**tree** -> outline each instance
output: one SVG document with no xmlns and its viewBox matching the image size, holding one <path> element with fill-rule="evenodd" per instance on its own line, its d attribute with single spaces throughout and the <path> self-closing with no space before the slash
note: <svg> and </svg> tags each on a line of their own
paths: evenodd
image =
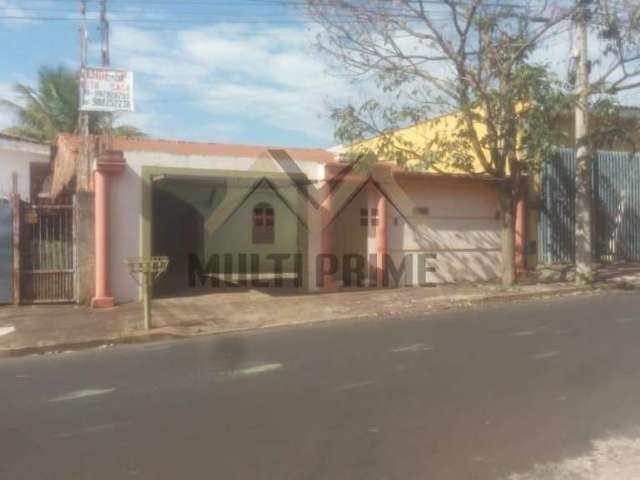
<svg viewBox="0 0 640 480">
<path fill-rule="evenodd" d="M 17 119 L 17 125 L 7 128 L 3 132 L 42 142 L 53 143 L 58 133 L 73 133 L 76 129 L 78 122 L 78 76 L 76 72 L 60 65 L 58 68 L 44 67 L 39 70 L 36 88 L 20 83 L 14 85 L 15 92 L 19 98 L 17 102 L 6 100 L 0 100 L 0 106 L 14 113 Z M 109 123 L 106 115 L 99 113 L 91 113 L 89 120 L 90 134 L 101 134 L 107 131 Z M 113 128 L 113 135 L 126 136 L 145 136 L 136 126 L 122 125 Z"/>
<path fill-rule="evenodd" d="M 546 65 L 534 62 L 532 56 L 543 41 L 557 34 L 561 23 L 572 18 L 574 8 L 552 11 L 535 11 L 525 3 L 508 3 L 501 0 L 306 0 L 309 11 L 322 28 L 317 40 L 321 50 L 336 62 L 336 67 L 358 79 L 369 78 L 374 80 L 378 93 L 359 105 L 336 109 L 333 114 L 338 123 L 336 135 L 341 142 L 356 143 L 369 136 L 377 136 L 373 154 L 379 157 L 443 171 L 454 169 L 497 179 L 502 220 L 502 285 L 509 286 L 515 282 L 515 203 L 522 193 L 522 176 L 533 171 L 556 142 L 559 131 L 553 127 L 556 117 L 566 112 L 571 99 L 561 92 L 560 84 Z M 396 128 L 421 121 L 445 112 L 454 112 L 454 127 L 421 142 L 409 141 L 394 134 Z"/>
</svg>

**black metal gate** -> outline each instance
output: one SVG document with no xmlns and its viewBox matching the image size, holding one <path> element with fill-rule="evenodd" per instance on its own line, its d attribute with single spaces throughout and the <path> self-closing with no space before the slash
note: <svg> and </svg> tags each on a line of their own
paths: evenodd
<svg viewBox="0 0 640 480">
<path fill-rule="evenodd" d="M 71 302 L 75 300 L 75 276 L 76 270 L 74 248 L 74 224 L 73 205 L 25 205 L 22 211 L 22 226 L 20 239 L 21 247 L 21 293 L 23 301 L 28 303 Z"/>
<path fill-rule="evenodd" d="M 597 261 L 608 262 L 624 261 L 631 262 L 640 262 L 640 155 L 633 156 L 626 152 L 598 151 L 593 163 L 593 208 L 595 255 Z M 541 177 L 541 195 L 542 201 L 539 234 L 539 259 L 541 263 L 549 264 L 558 263 L 573 263 L 575 259 L 575 151 L 566 149 L 562 149 L 544 164 Z"/>
<path fill-rule="evenodd" d="M 0 304 L 13 302 L 13 231 L 13 211 L 12 202 L 7 199 L 0 198 Z"/>
</svg>

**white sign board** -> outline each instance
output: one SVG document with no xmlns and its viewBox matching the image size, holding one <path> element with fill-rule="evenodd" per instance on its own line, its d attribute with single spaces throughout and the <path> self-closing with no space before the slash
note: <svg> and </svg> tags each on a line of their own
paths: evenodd
<svg viewBox="0 0 640 480">
<path fill-rule="evenodd" d="M 80 111 L 99 112 L 134 111 L 133 94 L 133 73 L 128 71 L 116 70 L 104 68 L 86 67 L 81 69 L 80 80 Z"/>
</svg>

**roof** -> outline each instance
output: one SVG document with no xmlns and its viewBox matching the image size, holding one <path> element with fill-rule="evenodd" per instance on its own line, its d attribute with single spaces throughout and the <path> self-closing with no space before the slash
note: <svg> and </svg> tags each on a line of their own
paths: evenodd
<svg viewBox="0 0 640 480">
<path fill-rule="evenodd" d="M 5 133 L 0 133 L 0 148 L 7 150 L 24 152 L 37 154 L 46 156 L 47 162 L 50 152 L 50 145 L 48 144 Z"/>
<path fill-rule="evenodd" d="M 321 163 L 330 163 L 334 161 L 335 155 L 327 150 L 319 148 L 278 147 L 276 146 L 193 142 L 165 139 L 155 139 L 143 137 L 113 137 L 113 149 L 125 152 L 130 151 L 141 151 L 166 153 L 180 155 L 190 155 L 220 157 L 254 158 L 271 149 L 285 150 L 293 159 L 301 161 L 311 161 Z M 62 138 L 65 143 L 79 146 L 80 137 L 66 134 L 59 136 L 58 144 Z"/>
<path fill-rule="evenodd" d="M 315 162 L 323 164 L 336 162 L 335 155 L 327 150 L 316 148 L 304 148 L 278 147 L 262 145 L 225 144 L 217 143 L 191 142 L 175 140 L 132 137 L 114 137 L 111 149 L 125 152 L 125 159 L 127 152 L 150 152 L 189 156 L 252 158 L 257 158 L 269 150 L 283 150 L 293 159 L 297 161 Z M 52 190 L 53 195 L 57 195 L 71 180 L 75 174 L 76 163 L 75 159 L 80 149 L 81 143 L 81 137 L 70 134 L 60 134 L 57 140 L 57 151 L 54 163 L 54 170 Z M 101 137 L 91 136 L 90 143 L 95 148 L 102 142 Z"/>
<path fill-rule="evenodd" d="M 43 142 L 41 142 L 16 135 L 0 132 L 0 139 L 4 139 L 14 141 L 29 143 L 37 145 L 44 145 L 44 146 L 48 145 L 47 143 Z"/>
</svg>

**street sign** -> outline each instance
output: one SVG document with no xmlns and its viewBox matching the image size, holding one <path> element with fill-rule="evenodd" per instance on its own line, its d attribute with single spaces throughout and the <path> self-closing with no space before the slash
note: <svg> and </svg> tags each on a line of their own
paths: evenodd
<svg viewBox="0 0 640 480">
<path fill-rule="evenodd" d="M 129 71 L 117 70 L 105 68 L 89 67 L 85 67 L 81 69 L 80 80 L 80 110 L 88 112 L 99 112 L 134 111 L 133 92 L 133 73 Z"/>
</svg>

